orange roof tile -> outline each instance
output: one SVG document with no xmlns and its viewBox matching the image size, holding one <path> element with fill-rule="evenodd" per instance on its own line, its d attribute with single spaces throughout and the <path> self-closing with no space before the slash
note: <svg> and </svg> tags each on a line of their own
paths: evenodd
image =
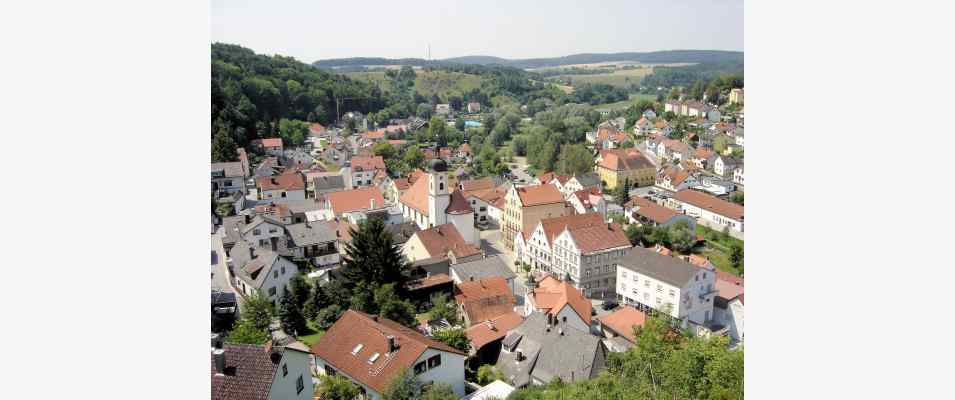
<svg viewBox="0 0 955 400">
<path fill-rule="evenodd" d="M 355 156 L 350 159 L 351 163 L 351 168 L 355 171 L 382 170 L 386 168 L 382 156 Z"/>
<path fill-rule="evenodd" d="M 651 162 L 637 150 L 631 149 L 612 149 L 601 152 L 602 159 L 599 165 L 604 168 L 611 170 L 619 171 L 649 168 L 654 168 L 653 162 Z"/>
<path fill-rule="evenodd" d="M 513 310 L 516 300 L 504 277 L 492 277 L 473 281 L 467 281 L 456 285 L 455 301 L 462 307 L 472 325 L 497 317 Z"/>
<path fill-rule="evenodd" d="M 603 317 L 599 318 L 602 325 L 609 328 L 618 334 L 626 338 L 632 343 L 636 343 L 636 339 L 633 328 L 636 326 L 643 326 L 646 320 L 646 315 L 632 306 L 626 305 L 612 313 Z"/>
<path fill-rule="evenodd" d="M 494 341 L 502 339 L 508 332 L 520 325 L 523 321 L 523 317 L 513 311 L 505 313 L 467 328 L 465 332 L 473 347 L 479 350 L 484 346 Z"/>
<path fill-rule="evenodd" d="M 559 190 L 553 185 L 542 184 L 542 185 L 529 186 L 517 188 L 515 188 L 523 206 L 526 207 L 545 204 L 560 203 L 564 201 L 563 196 Z"/>
<path fill-rule="evenodd" d="M 659 205 L 649 200 L 639 197 L 633 197 L 626 205 L 627 208 L 639 207 L 637 208 L 636 213 L 658 224 L 664 224 L 668 222 L 674 217 L 680 215 L 675 211 Z"/>
<path fill-rule="evenodd" d="M 734 203 L 728 202 L 702 192 L 690 189 L 683 189 L 673 195 L 673 198 L 679 201 L 687 203 L 700 208 L 738 221 L 742 221 L 744 216 L 744 207 Z"/>
<path fill-rule="evenodd" d="M 276 176 L 259 177 L 256 181 L 260 190 L 305 190 L 305 180 L 301 173 L 293 172 L 290 173 L 286 173 Z"/>
<path fill-rule="evenodd" d="M 439 258 L 446 257 L 450 251 L 458 258 L 473 256 L 481 253 L 480 249 L 466 242 L 453 224 L 448 223 L 419 231 L 415 233 L 428 252 L 430 257 Z"/>
<path fill-rule="evenodd" d="M 331 205 L 333 212 L 336 217 L 340 216 L 344 213 L 364 209 L 375 209 L 385 207 L 385 202 L 382 193 L 378 187 L 371 187 L 366 188 L 326 193 L 326 199 Z"/>
<path fill-rule="evenodd" d="M 582 293 L 567 282 L 560 281 L 549 275 L 537 283 L 538 287 L 534 289 L 532 293 L 535 303 L 538 308 L 544 309 L 549 313 L 558 313 L 564 306 L 569 304 L 572 309 L 580 316 L 585 323 L 589 325 L 591 321 L 592 304 Z"/>
</svg>

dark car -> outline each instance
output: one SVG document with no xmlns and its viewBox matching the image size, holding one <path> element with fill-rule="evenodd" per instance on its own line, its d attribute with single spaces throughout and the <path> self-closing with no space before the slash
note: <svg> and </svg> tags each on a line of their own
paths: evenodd
<svg viewBox="0 0 955 400">
<path fill-rule="evenodd" d="M 602 305 L 602 309 L 605 310 L 611 310 L 617 308 L 619 305 L 616 301 L 612 300 L 607 300 L 609 301 L 605 301 Z"/>
</svg>

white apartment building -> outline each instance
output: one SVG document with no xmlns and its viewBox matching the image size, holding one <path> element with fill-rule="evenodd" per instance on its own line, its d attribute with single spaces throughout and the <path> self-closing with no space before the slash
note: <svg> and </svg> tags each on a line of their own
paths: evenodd
<svg viewBox="0 0 955 400">
<path fill-rule="evenodd" d="M 716 272 L 711 269 L 699 267 L 678 258 L 659 254 L 649 249 L 635 247 L 620 258 L 617 265 L 616 290 L 617 297 L 620 302 L 632 305 L 643 311 L 651 310 L 660 312 L 673 318 L 685 322 L 690 322 L 700 325 L 708 325 L 713 319 L 714 299 L 717 293 L 715 286 Z"/>
<path fill-rule="evenodd" d="M 674 204 L 686 214 L 697 219 L 697 221 L 714 229 L 720 230 L 725 227 L 738 236 L 744 232 L 744 207 L 692 189 L 686 189 L 678 192 L 671 197 L 669 201 Z"/>
</svg>

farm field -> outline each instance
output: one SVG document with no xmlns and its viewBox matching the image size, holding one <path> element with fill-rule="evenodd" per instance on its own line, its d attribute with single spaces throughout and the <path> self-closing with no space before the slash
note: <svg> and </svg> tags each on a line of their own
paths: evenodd
<svg viewBox="0 0 955 400">
<path fill-rule="evenodd" d="M 561 80 L 569 80 L 571 86 L 590 83 L 591 84 L 607 84 L 620 87 L 628 87 L 633 84 L 639 84 L 643 77 L 652 73 L 654 68 L 647 66 L 643 67 L 630 69 L 618 69 L 610 73 L 583 75 L 558 75 Z"/>
<path fill-rule="evenodd" d="M 657 98 L 653 95 L 645 94 L 630 94 L 629 100 L 620 101 L 618 102 L 601 104 L 593 106 L 596 109 L 606 108 L 611 110 L 616 109 L 620 109 L 625 108 L 635 103 L 640 100 L 644 99 L 653 101 Z"/>
</svg>

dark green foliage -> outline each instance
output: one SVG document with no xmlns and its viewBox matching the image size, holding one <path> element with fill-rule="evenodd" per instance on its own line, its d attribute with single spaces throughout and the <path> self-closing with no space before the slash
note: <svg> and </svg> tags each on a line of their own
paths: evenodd
<svg viewBox="0 0 955 400">
<path fill-rule="evenodd" d="M 719 79 L 718 86 L 722 88 L 743 87 L 743 59 L 717 62 L 708 62 L 689 66 L 675 67 L 655 67 L 652 74 L 646 76 L 641 80 L 641 85 L 651 87 L 671 87 L 680 86 L 689 87 L 699 81 L 707 82 L 714 79 Z M 702 90 L 706 86 L 700 86 Z M 701 91 L 700 98 L 703 96 Z"/>
<path fill-rule="evenodd" d="M 729 200 L 734 203 L 741 205 L 744 205 L 744 193 L 742 192 L 735 192 L 730 196 Z"/>
<path fill-rule="evenodd" d="M 470 349 L 470 342 L 465 333 L 464 329 L 456 327 L 454 328 L 442 329 L 434 333 L 434 339 L 439 341 L 459 350 L 466 352 Z"/>
<path fill-rule="evenodd" d="M 302 308 L 304 317 L 309 320 L 315 320 L 320 310 L 321 310 L 331 304 L 331 300 L 328 295 L 326 289 L 316 283 L 309 293 L 305 303 Z"/>
<path fill-rule="evenodd" d="M 446 319 L 451 325 L 455 325 L 459 323 L 458 312 L 456 303 L 449 301 L 448 295 L 441 293 L 431 296 L 432 307 L 429 311 L 431 319 Z"/>
<path fill-rule="evenodd" d="M 343 258 L 340 270 L 342 286 L 352 291 L 358 288 L 365 289 L 389 283 L 395 283 L 397 292 L 403 291 L 403 285 L 408 279 L 410 264 L 402 255 L 399 246 L 394 243 L 391 234 L 386 231 L 384 223 L 381 219 L 371 218 L 360 224 L 358 229 L 350 229 L 352 241 L 346 245 L 346 254 Z"/>
<path fill-rule="evenodd" d="M 642 230 L 635 224 L 630 224 L 625 231 L 625 235 L 626 235 L 631 245 L 636 246 L 641 243 L 642 235 Z"/>
<path fill-rule="evenodd" d="M 386 318 L 408 327 L 414 328 L 417 324 L 415 317 L 415 308 L 409 301 L 403 300 L 397 295 L 395 283 L 390 283 L 381 286 L 374 291 L 374 303 L 377 304 L 380 317 Z"/>
<path fill-rule="evenodd" d="M 323 400 L 354 400 L 360 393 L 359 387 L 343 376 L 339 375 L 324 375 L 316 390 Z"/>
<path fill-rule="evenodd" d="M 214 131 L 212 142 L 211 154 L 212 162 L 223 162 L 236 161 L 238 158 L 237 151 L 237 147 L 229 131 L 228 127 L 219 125 Z"/>
<path fill-rule="evenodd" d="M 286 290 L 281 299 L 278 316 L 280 320 L 283 331 L 293 336 L 296 336 L 308 330 L 306 320 L 299 306 L 295 304 L 295 300 L 290 290 Z"/>
<path fill-rule="evenodd" d="M 696 243 L 696 237 L 694 232 L 686 221 L 679 221 L 669 227 L 668 228 L 668 239 L 674 250 L 686 254 L 690 252 Z"/>
<path fill-rule="evenodd" d="M 227 341 L 234 343 L 261 344 L 269 339 L 268 329 L 274 314 L 274 308 L 272 303 L 267 297 L 263 296 L 260 292 L 256 291 L 252 295 L 247 297 L 241 305 L 241 318 L 234 326 L 232 331 L 227 335 Z"/>
<path fill-rule="evenodd" d="M 341 316 L 345 310 L 337 304 L 332 304 L 320 310 L 317 315 L 314 322 L 316 327 L 322 330 L 328 330 Z"/>
<path fill-rule="evenodd" d="M 289 280 L 288 287 L 288 291 L 290 294 L 296 307 L 303 310 L 310 296 L 311 291 L 311 287 L 302 275 L 299 274 L 294 276 Z"/>
<path fill-rule="evenodd" d="M 630 196 L 631 184 L 627 177 L 622 184 L 618 185 L 614 192 L 614 199 L 618 204 L 622 206 L 630 200 Z"/>
<path fill-rule="evenodd" d="M 494 365 L 489 364 L 485 364 L 480 366 L 477 371 L 477 383 L 481 385 L 486 385 L 496 380 L 504 380 L 506 379 L 503 373 L 498 370 Z"/>
<path fill-rule="evenodd" d="M 594 160 L 592 153 L 582 144 L 569 144 L 561 147 L 560 154 L 556 166 L 556 173 L 563 175 L 574 175 L 586 173 L 593 170 Z"/>
<path fill-rule="evenodd" d="M 298 146 L 303 144 L 309 132 L 309 124 L 303 121 L 297 120 L 292 120 L 283 118 L 279 120 L 278 136 L 281 137 L 286 145 Z"/>
<path fill-rule="evenodd" d="M 441 382 L 436 382 L 426 389 L 422 395 L 422 400 L 456 400 L 459 398 L 455 394 L 452 387 L 449 384 Z"/>
<path fill-rule="evenodd" d="M 737 270 L 742 274 L 744 267 L 744 262 L 743 245 L 735 243 L 730 246 L 730 261 Z"/>
<path fill-rule="evenodd" d="M 417 381 L 412 371 L 409 369 L 395 376 L 389 384 L 382 396 L 384 400 L 416 400 L 420 398 L 421 394 L 421 390 L 420 385 Z"/>
<path fill-rule="evenodd" d="M 226 338 L 226 341 L 230 343 L 251 344 L 263 344 L 268 341 L 269 337 L 267 330 L 256 328 L 253 322 L 247 319 L 240 319 L 234 326 L 232 330 Z"/>
</svg>

